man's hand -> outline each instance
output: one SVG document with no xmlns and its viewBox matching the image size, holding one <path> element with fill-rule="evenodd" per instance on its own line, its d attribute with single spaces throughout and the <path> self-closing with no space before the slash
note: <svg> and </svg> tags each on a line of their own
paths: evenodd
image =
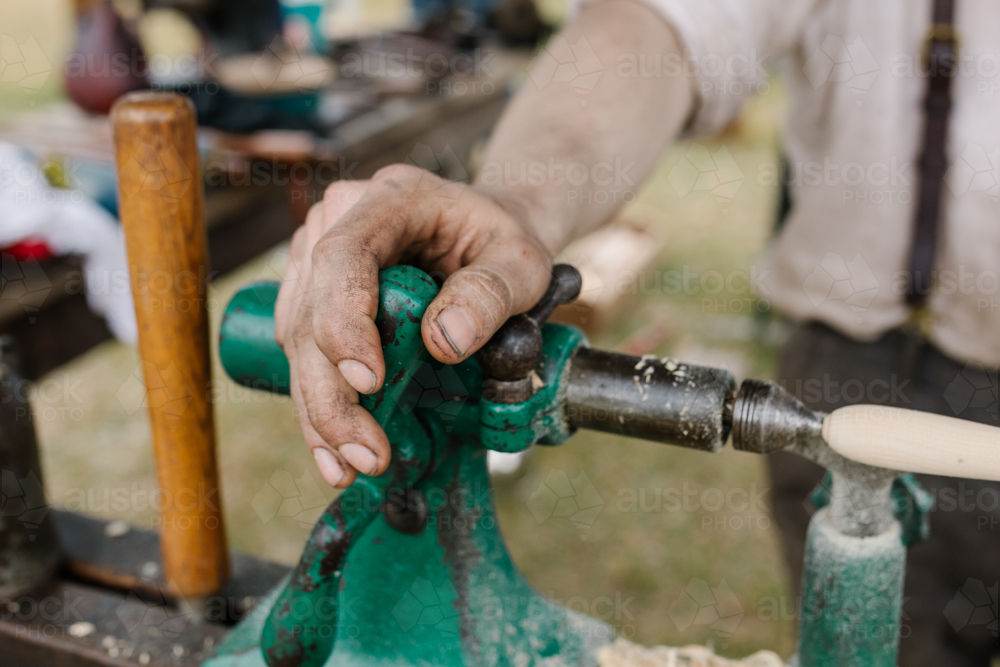
<svg viewBox="0 0 1000 667">
<path fill-rule="evenodd" d="M 373 475 L 383 472 L 391 459 L 388 439 L 370 414 L 359 405 L 359 396 L 380 390 L 386 374 L 375 318 L 379 304 L 378 270 L 400 263 L 411 263 L 446 279 L 438 296 L 429 306 L 422 321 L 423 344 L 438 361 L 457 364 L 478 350 L 509 316 L 527 310 L 542 296 L 550 280 L 551 257 L 536 236 L 494 199 L 466 185 L 449 182 L 415 167 L 399 165 L 380 170 L 370 181 L 341 181 L 329 186 L 323 201 L 311 208 L 304 226 L 293 236 L 289 263 L 276 306 L 276 335 L 290 362 L 292 395 L 304 436 L 326 481 L 342 489 L 354 482 L 358 471 Z"/>
<path fill-rule="evenodd" d="M 588 47 L 599 62 L 599 77 L 583 99 L 573 83 L 545 73 L 555 56 L 542 56 L 538 76 L 528 77 L 495 128 L 485 153 L 480 182 L 471 187 L 446 181 L 414 167 L 399 165 L 380 171 L 371 181 L 335 182 L 293 238 L 290 263 L 276 309 L 276 334 L 290 361 L 293 394 L 305 438 L 325 478 L 333 485 L 346 488 L 361 473 L 381 473 L 390 461 L 389 443 L 372 417 L 358 405 L 358 394 L 378 391 L 386 373 L 374 320 L 378 304 L 378 269 L 410 262 L 448 280 L 423 317 L 422 334 L 425 345 L 437 360 L 455 364 L 477 351 L 509 316 L 527 310 L 542 296 L 550 279 L 551 253 L 610 218 L 624 200 L 617 196 L 644 181 L 694 108 L 693 81 L 683 73 L 660 76 L 619 76 L 622 58 L 654 62 L 681 62 L 683 54 L 671 27 L 652 8 L 634 0 L 604 0 L 590 4 L 575 21 L 561 31 L 552 49 Z M 607 182 L 609 165 L 628 165 L 617 181 Z M 581 181 L 564 177 L 571 172 L 588 176 Z"/>
</svg>

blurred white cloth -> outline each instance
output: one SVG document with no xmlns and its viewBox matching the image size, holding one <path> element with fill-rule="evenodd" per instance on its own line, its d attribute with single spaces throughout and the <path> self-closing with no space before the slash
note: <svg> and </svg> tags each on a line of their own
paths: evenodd
<svg viewBox="0 0 1000 667">
<path fill-rule="evenodd" d="M 129 280 L 123 232 L 114 217 L 78 190 L 51 188 L 40 167 L 26 158 L 16 146 L 0 142 L 0 247 L 6 247 L 27 239 L 43 240 L 55 255 L 82 255 L 88 303 L 91 309 L 105 318 L 112 333 L 123 342 L 134 345 L 138 336 Z M 67 290 L 79 285 L 79 281 L 69 280 Z"/>
</svg>

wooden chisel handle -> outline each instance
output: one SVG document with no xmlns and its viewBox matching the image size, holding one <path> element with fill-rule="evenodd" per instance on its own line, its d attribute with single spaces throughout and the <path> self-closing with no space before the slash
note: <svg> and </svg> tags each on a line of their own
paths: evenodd
<svg viewBox="0 0 1000 667">
<path fill-rule="evenodd" d="M 837 409 L 824 419 L 822 435 L 830 447 L 846 458 L 873 466 L 909 472 L 975 479 L 1000 481 L 1000 428 L 959 419 L 906 409 L 868 405 L 858 405 Z"/>
</svg>

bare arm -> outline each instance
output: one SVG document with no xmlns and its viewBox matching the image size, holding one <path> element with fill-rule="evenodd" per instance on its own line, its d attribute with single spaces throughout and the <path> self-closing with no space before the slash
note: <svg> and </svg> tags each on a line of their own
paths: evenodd
<svg viewBox="0 0 1000 667">
<path fill-rule="evenodd" d="M 549 281 L 552 255 L 574 236 L 594 228 L 611 216 L 622 203 L 601 190 L 635 190 L 651 172 L 661 152 L 690 114 L 693 96 L 689 78 L 619 76 L 622 58 L 679 58 L 681 52 L 671 29 L 656 13 L 633 0 L 605 0 L 592 7 L 557 37 L 600 68 L 600 75 L 586 93 L 545 73 L 545 56 L 502 119 L 491 142 L 481 174 L 472 186 L 447 182 L 414 166 L 398 165 L 381 170 L 370 181 L 343 181 L 333 184 L 293 238 L 289 264 L 276 307 L 276 334 L 291 363 L 291 390 L 304 436 L 327 482 L 343 488 L 353 482 L 358 472 L 379 475 L 389 463 L 390 448 L 384 433 L 358 402 L 359 393 L 377 392 L 386 377 L 375 319 L 378 301 L 378 270 L 403 261 L 449 276 L 422 320 L 422 335 L 429 352 L 441 362 L 456 363 L 476 352 L 509 316 L 527 310 L 540 298 Z M 519 168 L 533 169 L 519 179 Z"/>
<path fill-rule="evenodd" d="M 474 186 L 516 210 L 551 251 L 559 251 L 571 238 L 588 233 L 607 221 L 622 206 L 622 192 L 636 190 L 648 178 L 666 147 L 679 134 L 692 109 L 694 98 L 692 79 L 683 76 L 671 77 L 662 74 L 666 67 L 651 67 L 652 63 L 680 62 L 683 52 L 671 27 L 648 6 L 629 0 L 607 0 L 591 6 L 554 38 L 501 118 L 486 151 L 484 165 Z M 555 54 L 568 51 L 577 59 L 577 70 L 594 70 L 600 75 L 591 89 L 587 80 L 554 81 L 551 72 Z M 515 183 L 520 168 L 544 166 L 545 182 Z M 585 166 L 588 179 L 578 186 L 565 178 L 567 168 L 574 163 Z M 644 76 L 629 64 L 642 62 L 658 75 Z M 585 172 L 578 166 L 573 166 L 574 183 Z M 591 63 L 588 56 L 596 56 L 597 63 Z"/>
</svg>

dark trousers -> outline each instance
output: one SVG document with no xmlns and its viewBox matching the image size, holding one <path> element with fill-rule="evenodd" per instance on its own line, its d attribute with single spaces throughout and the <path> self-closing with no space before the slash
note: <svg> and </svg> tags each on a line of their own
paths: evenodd
<svg viewBox="0 0 1000 667">
<path fill-rule="evenodd" d="M 1000 483 L 956 479 L 933 476 L 917 476 L 922 485 L 936 497 L 936 507 L 931 516 L 931 539 L 909 549 L 899 657 L 900 667 L 987 667 L 998 648 L 997 597 L 1000 561 Z M 900 332 L 892 332 L 873 343 L 854 341 L 822 325 L 813 323 L 797 326 L 782 353 L 778 381 L 813 409 L 827 411 L 855 403 L 877 403 L 937 413 L 998 426 L 998 380 L 996 371 L 953 361 L 928 344 L 917 342 Z M 806 529 L 813 510 L 807 499 L 824 474 L 820 467 L 792 454 L 778 453 L 769 457 L 774 517 L 782 533 L 785 555 L 796 587 L 800 586 Z"/>
</svg>

